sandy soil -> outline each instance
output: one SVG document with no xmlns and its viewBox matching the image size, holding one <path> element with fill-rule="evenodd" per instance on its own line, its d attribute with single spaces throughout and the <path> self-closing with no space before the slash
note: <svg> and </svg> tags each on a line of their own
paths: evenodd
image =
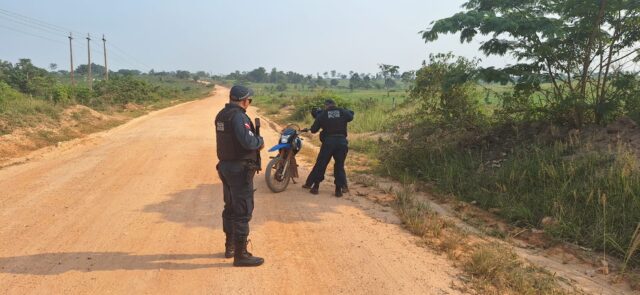
<svg viewBox="0 0 640 295">
<path fill-rule="evenodd" d="M 416 245 L 416 239 L 399 226 L 397 218 L 388 210 L 361 198 L 335 198 L 331 196 L 332 185 L 324 185 L 319 196 L 311 196 L 295 184 L 283 193 L 275 194 L 268 191 L 262 173 L 256 177 L 257 191 L 250 250 L 266 259 L 265 265 L 257 268 L 232 268 L 230 259 L 223 258 L 224 244 L 220 215 L 223 206 L 221 185 L 215 169 L 216 162 L 213 117 L 226 101 L 228 90 L 219 88 L 215 96 L 156 112 L 113 129 L 47 152 L 27 162 L 0 169 L 0 293 L 5 294 L 97 294 L 325 294 L 329 293 L 384 294 L 459 294 L 451 286 L 456 281 L 457 271 L 446 258 Z M 277 133 L 265 127 L 263 131 L 268 144 L 276 143 Z M 301 176 L 305 178 L 309 167 L 302 167 Z M 269 159 L 265 150 L 262 159 Z"/>
</svg>

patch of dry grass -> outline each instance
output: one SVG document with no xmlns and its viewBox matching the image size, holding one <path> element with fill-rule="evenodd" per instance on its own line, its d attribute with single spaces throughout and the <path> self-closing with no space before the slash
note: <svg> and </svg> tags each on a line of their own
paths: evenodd
<svg viewBox="0 0 640 295">
<path fill-rule="evenodd" d="M 483 294 L 570 294 L 572 293 L 560 287 L 555 277 L 543 270 L 523 263 L 515 253 L 509 248 L 500 244 L 494 243 L 489 243 L 478 246 L 472 253 L 464 264 L 464 270 L 469 275 L 477 290 Z"/>
</svg>

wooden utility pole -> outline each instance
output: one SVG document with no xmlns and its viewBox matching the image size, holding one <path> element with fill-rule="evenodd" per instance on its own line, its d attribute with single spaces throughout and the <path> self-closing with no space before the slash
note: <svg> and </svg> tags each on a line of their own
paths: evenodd
<svg viewBox="0 0 640 295">
<path fill-rule="evenodd" d="M 92 78 L 91 63 L 90 44 L 91 39 L 89 34 L 87 34 L 87 40 L 88 58 L 88 78 L 89 88 L 92 89 Z"/>
<path fill-rule="evenodd" d="M 103 35 L 102 39 L 103 43 L 104 61 L 105 71 L 105 80 L 107 80 L 108 82 L 109 77 L 109 73 L 107 59 L 106 41 L 104 34 Z"/>
<path fill-rule="evenodd" d="M 68 37 L 69 38 L 70 52 L 70 73 L 71 83 L 73 87 L 75 85 L 74 78 L 74 67 L 73 58 L 72 41 L 73 37 L 71 31 Z"/>
</svg>

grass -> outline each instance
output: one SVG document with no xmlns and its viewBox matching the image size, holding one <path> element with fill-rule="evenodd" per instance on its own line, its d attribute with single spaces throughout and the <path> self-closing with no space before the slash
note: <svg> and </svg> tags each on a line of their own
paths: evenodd
<svg viewBox="0 0 640 295">
<path fill-rule="evenodd" d="M 464 264 L 464 271 L 470 276 L 475 288 L 483 294 L 568 294 L 572 293 L 560 287 L 556 278 L 545 271 L 540 269 L 523 263 L 516 254 L 509 248 L 500 244 L 494 243 L 489 243 L 478 246 L 471 254 Z"/>
<path fill-rule="evenodd" d="M 570 294 L 574 293 L 562 288 L 556 277 L 541 269 L 524 263 L 512 249 L 502 244 L 482 242 L 478 244 L 471 242 L 469 236 L 431 210 L 427 204 L 416 200 L 412 186 L 405 185 L 401 190 L 395 192 L 395 200 L 393 204 L 405 228 L 414 234 L 423 238 L 424 244 L 438 246 L 435 248 L 447 253 L 452 260 L 461 262 L 463 271 L 471 278 L 471 286 L 482 294 Z"/>
<path fill-rule="evenodd" d="M 60 113 L 63 109 L 62 107 L 54 105 L 46 101 L 44 101 L 25 97 L 20 99 L 0 100 L 0 121 L 6 122 L 4 124 L 0 124 L 0 135 L 10 133 L 15 129 L 21 127 L 31 127 L 46 122 L 50 122 L 59 118 Z"/>
<path fill-rule="evenodd" d="M 392 175 L 404 175 L 408 168 L 416 179 L 434 183 L 436 188 L 445 193 L 450 193 L 464 200 L 477 202 L 483 209 L 499 208 L 499 214 L 517 226 L 538 227 L 545 216 L 553 217 L 558 223 L 545 229 L 547 233 L 556 238 L 600 250 L 605 248 L 617 257 L 630 256 L 629 261 L 636 265 L 640 257 L 630 251 L 634 236 L 634 230 L 640 217 L 640 175 L 638 159 L 623 146 L 611 151 L 604 151 L 593 148 L 588 143 L 576 142 L 557 142 L 553 144 L 528 144 L 514 147 L 512 152 L 500 159 L 498 164 L 491 160 L 489 149 L 465 149 L 456 144 L 439 144 L 427 141 L 415 144 L 399 143 L 386 151 L 383 156 L 382 169 Z M 600 202 L 606 194 L 606 204 Z"/>
</svg>

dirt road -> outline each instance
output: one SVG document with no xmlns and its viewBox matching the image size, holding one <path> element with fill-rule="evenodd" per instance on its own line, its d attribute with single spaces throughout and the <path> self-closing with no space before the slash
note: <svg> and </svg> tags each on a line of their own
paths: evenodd
<svg viewBox="0 0 640 295">
<path fill-rule="evenodd" d="M 60 148 L 30 162 L 0 170 L 0 294 L 68 294 L 72 293 L 147 294 L 323 294 L 333 293 L 380 294 L 457 294 L 449 287 L 457 272 L 446 259 L 417 246 L 414 238 L 400 227 L 392 214 L 356 197 L 338 199 L 331 196 L 331 184 L 324 185 L 319 196 L 313 197 L 294 184 L 284 193 L 274 194 L 269 191 L 261 173 L 256 179 L 257 190 L 250 249 L 267 261 L 259 268 L 232 268 L 230 259 L 223 258 L 224 244 L 220 215 L 223 206 L 221 184 L 216 172 L 215 137 L 212 121 L 215 114 L 227 102 L 228 89 L 218 89 L 217 94 L 209 98 L 184 104 L 137 119 L 110 131 L 93 136 L 70 148 Z M 276 143 L 277 133 L 263 127 L 267 145 Z M 305 178 L 309 168 L 302 168 L 301 173 Z"/>
</svg>

